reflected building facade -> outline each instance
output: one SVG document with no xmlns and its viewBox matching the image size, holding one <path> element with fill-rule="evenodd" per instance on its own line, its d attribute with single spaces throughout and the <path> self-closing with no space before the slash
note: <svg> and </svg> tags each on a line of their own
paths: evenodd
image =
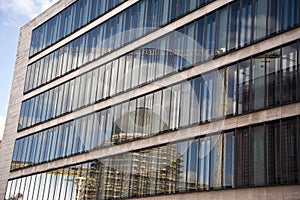
<svg viewBox="0 0 300 200">
<path fill-rule="evenodd" d="M 35 19 L 22 27 L 6 126 L 0 160 L 0 198 L 7 200 L 18 199 L 30 200 L 137 199 L 166 199 L 237 199 L 248 198 L 255 193 L 262 200 L 274 195 L 279 199 L 297 199 L 300 193 L 300 33 L 300 4 L 298 0 L 113 0 L 61 0 Z"/>
</svg>

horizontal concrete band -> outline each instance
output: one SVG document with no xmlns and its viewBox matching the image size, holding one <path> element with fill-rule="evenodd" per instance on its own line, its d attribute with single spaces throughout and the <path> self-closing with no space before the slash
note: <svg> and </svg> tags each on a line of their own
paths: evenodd
<svg viewBox="0 0 300 200">
<path fill-rule="evenodd" d="M 10 174 L 10 178 L 14 178 L 18 177 L 35 172 L 35 173 L 45 171 L 50 169 L 59 168 L 72 164 L 80 163 L 86 161 L 105 157 L 119 154 L 131 151 L 145 148 L 161 144 L 165 144 L 176 141 L 181 140 L 188 139 L 207 134 L 230 130 L 235 128 L 247 126 L 253 124 L 261 123 L 271 121 L 298 115 L 300 114 L 300 103 L 296 103 L 278 107 L 269 109 L 234 117 L 232 117 L 220 120 L 214 121 L 210 123 L 195 126 L 175 131 L 157 135 L 147 138 L 122 144 L 101 149 L 62 159 L 28 168 L 16 171 Z"/>
<path fill-rule="evenodd" d="M 201 200 L 299 200 L 300 192 L 300 185 L 294 185 L 292 186 L 283 186 L 261 187 L 257 188 L 237 189 L 232 189 L 220 190 L 208 191 L 188 193 L 182 194 L 168 195 L 164 195 L 152 197 L 143 197 L 142 200 Z M 138 198 L 136 199 L 142 199 Z"/>
<path fill-rule="evenodd" d="M 218 68 L 240 60 L 244 59 L 248 57 L 265 51 L 279 46 L 284 44 L 298 39 L 300 34 L 300 28 L 296 28 L 283 34 L 273 37 L 235 52 L 233 52 L 221 57 L 196 66 L 187 70 L 183 71 L 153 82 L 130 91 L 121 94 L 79 110 L 62 116 L 41 124 L 19 132 L 18 137 L 22 137 L 29 134 L 42 130 L 48 127 L 54 126 L 56 125 L 93 112 L 122 102 L 128 100 L 169 85 L 182 81 L 195 76 Z M 82 71 L 78 69 L 75 73 L 79 75 Z M 61 79 L 67 79 L 67 76 L 75 74 L 72 73 Z M 33 92 L 37 94 L 39 90 Z M 49 84 L 54 84 L 54 82 Z"/>
<path fill-rule="evenodd" d="M 87 64 L 83 67 L 60 78 L 28 93 L 23 96 L 23 100 L 24 100 L 41 93 L 64 82 L 80 75 L 94 68 L 114 59 L 119 57 L 121 55 L 125 54 L 158 38 L 190 22 L 213 11 L 214 10 L 223 6 L 229 3 L 234 0 L 223 0 L 221 1 L 215 1 L 179 19 L 174 22 L 147 35 L 111 53 L 99 59 Z M 60 42 L 55 45 L 56 46 L 53 50 L 48 52 L 48 49 L 40 54 L 43 54 L 40 58 L 50 53 L 57 48 L 71 41 L 79 36 L 76 32 L 67 38 Z M 95 27 L 96 25 L 88 30 L 86 26 L 77 32 L 79 32 L 81 31 L 80 35 Z M 30 62 L 34 61 L 31 58 Z M 36 60 L 36 57 L 33 58 Z M 67 42 L 64 41 L 67 40 Z"/>
</svg>

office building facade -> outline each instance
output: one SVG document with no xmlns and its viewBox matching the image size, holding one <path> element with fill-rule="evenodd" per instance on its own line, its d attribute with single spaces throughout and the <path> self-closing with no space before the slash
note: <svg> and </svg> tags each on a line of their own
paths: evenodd
<svg viewBox="0 0 300 200">
<path fill-rule="evenodd" d="M 262 199 L 299 199 L 300 193 L 300 36 L 300 4 L 297 0 L 80 0 L 61 0 L 21 29 L 14 76 L 0 161 L 0 199 L 44 200 L 69 199 Z"/>
</svg>

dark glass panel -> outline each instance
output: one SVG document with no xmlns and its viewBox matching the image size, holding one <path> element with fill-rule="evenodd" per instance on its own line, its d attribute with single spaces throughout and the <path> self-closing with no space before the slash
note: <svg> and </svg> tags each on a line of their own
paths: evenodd
<svg viewBox="0 0 300 200">
<path fill-rule="evenodd" d="M 238 38 L 239 34 L 238 33 L 239 29 L 240 17 L 240 2 L 239 0 L 229 5 L 229 16 L 228 29 L 227 48 L 229 50 L 236 49 L 238 46 Z"/>
<path fill-rule="evenodd" d="M 297 0 L 283 0 L 283 27 L 285 30 L 289 28 L 293 27 L 297 24 L 299 23 L 299 1 Z"/>
<path fill-rule="evenodd" d="M 62 113 L 63 100 L 64 96 L 67 96 L 67 93 L 65 93 L 64 88 L 65 90 L 64 86 L 66 85 L 63 85 L 65 84 L 61 85 L 57 88 L 55 89 L 59 90 L 56 92 L 58 92 L 57 101 L 56 113 L 55 117 L 57 117 L 61 115 Z M 44 108 L 40 108 L 41 110 Z"/>
<path fill-rule="evenodd" d="M 281 126 L 281 136 L 280 140 L 281 144 L 280 146 L 281 148 L 280 152 L 281 156 L 281 184 L 292 184 L 299 183 L 299 180 L 297 174 L 299 174 L 299 169 L 297 165 L 298 158 L 297 151 L 297 122 L 296 118 L 290 118 L 292 119 L 283 120 Z"/>
<path fill-rule="evenodd" d="M 266 29 L 267 15 L 267 11 L 268 7 L 267 5 L 268 1 L 255 0 L 254 15 L 253 39 L 254 41 L 259 40 L 265 37 L 266 35 Z"/>
<path fill-rule="evenodd" d="M 296 86 L 297 88 L 297 76 L 298 66 L 297 61 L 298 57 L 297 52 L 297 46 L 296 44 L 292 44 L 290 45 L 282 48 L 282 62 L 281 60 L 282 68 L 282 72 L 281 89 L 281 93 L 282 103 L 292 102 L 296 100 L 296 95 L 297 91 Z"/>
<path fill-rule="evenodd" d="M 249 111 L 250 99 L 250 87 L 251 69 L 250 71 L 251 60 L 245 60 L 247 61 L 240 62 L 238 66 L 238 87 L 237 85 L 238 92 L 237 97 L 238 95 L 238 114 L 241 114 Z"/>
<path fill-rule="evenodd" d="M 49 160 L 54 160 L 56 157 L 56 152 L 58 148 L 57 146 L 58 142 L 59 127 L 55 127 L 51 132 L 50 130 L 50 136 L 49 140 L 51 143 L 51 148 Z M 43 150 L 45 145 L 44 143 L 43 143 L 41 147 L 42 147 Z M 42 160 L 41 162 L 43 162 Z M 44 137 L 45 139 L 45 136 Z M 40 159 L 41 161 L 41 158 Z"/>
<path fill-rule="evenodd" d="M 234 174 L 235 179 L 235 183 L 237 188 L 247 187 L 249 186 L 250 170 L 250 163 L 251 165 L 253 164 L 248 162 L 250 158 L 249 151 L 250 146 L 249 141 L 249 129 L 248 127 L 246 128 L 239 129 L 236 131 L 235 142 L 235 148 L 234 146 L 235 152 L 235 176 Z"/>
<path fill-rule="evenodd" d="M 225 106 L 225 114 L 228 115 L 234 115 L 238 113 L 236 112 L 237 106 L 237 66 L 235 65 L 233 65 L 226 68 L 226 81 L 225 85 L 227 92 L 225 95 L 225 101 L 226 99 Z"/>
<path fill-rule="evenodd" d="M 278 122 L 271 122 L 266 125 L 266 175 L 267 173 L 266 182 L 269 185 L 281 184 L 281 158 L 280 151 L 281 153 L 280 139 L 281 141 L 280 132 L 280 123 Z"/>
<path fill-rule="evenodd" d="M 205 74 L 201 77 L 203 78 L 202 91 L 202 95 L 201 104 L 202 102 L 201 109 L 201 121 L 202 123 L 207 122 L 211 120 L 212 108 L 212 101 L 213 87 L 212 82 L 213 84 L 213 78 L 212 73 L 207 73 L 209 74 Z"/>
<path fill-rule="evenodd" d="M 21 152 L 20 143 L 21 140 L 19 139 L 18 138 L 15 142 L 13 153 L 12 158 L 11 168 L 10 168 L 11 170 L 18 169 L 19 167 L 19 162 L 18 158 L 19 148 Z"/>
<path fill-rule="evenodd" d="M 281 15 L 282 11 L 281 0 L 269 0 L 268 3 L 269 3 L 268 8 L 269 6 L 268 17 L 268 34 L 270 35 L 279 32 L 280 29 L 281 31 Z"/>
<path fill-rule="evenodd" d="M 265 74 L 266 70 L 265 55 L 263 54 L 252 58 L 252 76 L 253 96 L 253 103 L 252 108 L 255 110 L 261 109 L 265 107 L 265 98 L 266 94 L 265 89 L 265 79 L 266 75 Z"/>
<path fill-rule="evenodd" d="M 216 15 L 217 14 L 213 13 L 209 15 L 207 15 L 205 21 L 206 21 L 205 24 L 204 30 L 205 28 L 205 34 L 204 57 L 204 61 L 210 60 L 214 57 L 215 49 L 215 44 L 216 26 Z"/>
<path fill-rule="evenodd" d="M 266 66 L 266 102 L 267 106 L 272 106 L 280 104 L 280 92 L 281 78 L 280 73 L 281 59 L 281 54 L 280 49 L 271 52 L 267 52 L 266 55 L 266 62 L 265 60 Z"/>
<path fill-rule="evenodd" d="M 251 128 L 251 145 L 254 145 L 250 148 L 253 148 L 252 152 L 251 152 L 253 157 L 252 156 L 251 160 L 253 159 L 253 180 L 250 180 L 251 184 L 254 184 L 254 186 L 261 186 L 265 185 L 265 176 L 266 178 L 265 169 L 265 133 L 264 126 L 258 126 Z M 250 178 L 252 178 L 251 176 L 250 174 Z"/>
<path fill-rule="evenodd" d="M 40 163 L 40 157 L 42 156 L 41 152 L 41 148 L 43 143 L 43 135 L 41 132 L 39 135 L 38 133 L 37 140 L 37 145 L 34 158 L 34 163 Z"/>
<path fill-rule="evenodd" d="M 227 36 L 228 18 L 228 7 L 225 7 L 217 11 L 217 15 L 216 21 L 217 25 L 216 30 L 216 44 L 215 55 L 220 55 L 226 52 L 226 40 Z"/>
<path fill-rule="evenodd" d="M 53 97 L 51 111 L 52 116 L 51 114 L 50 118 L 55 118 L 56 116 L 56 111 L 57 109 L 59 113 L 60 111 L 58 108 L 58 102 L 59 104 L 58 100 L 59 94 L 60 96 L 59 89 L 61 88 L 57 87 L 53 89 Z"/>
<path fill-rule="evenodd" d="M 193 191 L 197 190 L 197 183 L 198 167 L 199 149 L 199 141 L 198 139 L 194 139 L 196 140 L 189 141 L 188 148 L 188 155 L 187 174 L 187 191 Z"/>
<path fill-rule="evenodd" d="M 235 138 L 233 130 L 232 132 L 228 132 L 224 134 L 223 139 L 224 146 L 223 147 L 223 181 L 222 186 L 225 188 L 233 188 L 235 187 L 234 174 L 235 168 L 234 164 L 235 152 L 234 154 L 235 148 Z"/>
<path fill-rule="evenodd" d="M 72 121 L 65 124 L 66 143 L 65 141 L 66 146 L 65 148 L 65 152 L 64 156 L 67 157 L 71 155 L 72 151 L 72 147 L 74 139 L 73 124 L 73 122 Z"/>
<path fill-rule="evenodd" d="M 190 124 L 200 123 L 200 114 L 201 96 L 201 92 L 202 86 L 201 88 L 202 82 L 202 81 L 201 77 L 198 77 L 191 80 L 191 99 L 190 116 Z"/>
<path fill-rule="evenodd" d="M 251 40 L 252 22 L 252 0 L 242 0 L 242 3 L 240 13 L 241 18 L 240 19 L 240 28 L 239 32 L 240 32 L 239 46 L 249 45 Z"/>
<path fill-rule="evenodd" d="M 20 152 L 20 166 L 24 167 L 26 163 L 26 152 L 28 145 L 28 137 L 24 137 L 26 138 L 22 138 L 23 142 L 22 145 L 23 151 Z"/>
<path fill-rule="evenodd" d="M 27 142 L 26 140 L 27 145 L 25 157 L 24 167 L 32 165 L 33 151 L 33 146 L 32 144 L 33 136 L 29 136 L 28 138 L 27 136 Z"/>
</svg>

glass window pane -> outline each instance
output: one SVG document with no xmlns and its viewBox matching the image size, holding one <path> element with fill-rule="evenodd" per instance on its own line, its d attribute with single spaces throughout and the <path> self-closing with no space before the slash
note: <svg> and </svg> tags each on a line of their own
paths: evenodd
<svg viewBox="0 0 300 200">
<path fill-rule="evenodd" d="M 237 99 L 237 95 L 236 97 L 237 91 L 237 66 L 235 65 L 231 65 L 233 66 L 226 67 L 226 83 L 225 83 L 227 91 L 226 95 L 226 99 L 225 103 L 226 103 L 225 107 L 225 111 L 226 115 L 234 115 L 238 113 L 236 113 Z"/>
<path fill-rule="evenodd" d="M 89 115 L 87 118 L 86 134 L 86 151 L 90 151 L 91 149 L 91 145 L 93 137 L 93 129 L 92 131 L 93 125 L 93 115 Z"/>
<path fill-rule="evenodd" d="M 282 97 L 282 103 L 292 102 L 295 101 L 296 97 L 296 88 L 297 82 L 296 84 L 297 70 L 297 61 L 298 57 L 297 52 L 297 44 L 293 44 L 282 48 L 282 78 L 281 82 L 282 88 L 281 99 Z"/>
<path fill-rule="evenodd" d="M 81 81 L 80 77 L 78 77 L 73 81 L 75 82 L 73 98 L 72 106 L 72 110 L 76 110 L 78 107 L 80 92 L 80 79 Z"/>
<path fill-rule="evenodd" d="M 201 190 L 208 190 L 209 188 L 209 184 L 210 162 L 210 149 L 211 151 L 210 142 L 210 138 L 208 137 L 204 137 L 206 138 L 200 138 L 199 160 L 198 169 L 198 189 Z"/>
<path fill-rule="evenodd" d="M 280 87 L 281 83 L 280 72 L 281 59 L 280 58 L 281 56 L 280 49 L 271 52 L 267 52 L 266 55 L 266 102 L 267 106 L 271 106 L 278 105 L 280 102 Z"/>
<path fill-rule="evenodd" d="M 92 74 L 91 81 L 91 87 L 90 98 L 89 103 L 94 103 L 96 101 L 97 87 L 98 83 L 97 85 L 98 81 L 98 74 L 99 70 L 97 69 L 95 70 L 94 70 L 90 73 Z"/>
<path fill-rule="evenodd" d="M 212 100 L 213 88 L 212 90 L 213 74 L 211 73 L 209 73 L 202 76 L 203 80 L 202 89 L 202 98 L 201 103 L 202 101 L 201 110 L 201 122 L 207 122 L 211 120 L 212 108 Z"/>
<path fill-rule="evenodd" d="M 252 59 L 252 71 L 253 97 L 254 100 L 253 105 L 253 109 L 256 110 L 261 109 L 265 107 L 265 60 L 264 55 L 260 55 L 255 57 Z"/>
<path fill-rule="evenodd" d="M 227 43 L 228 47 L 226 48 L 229 50 L 236 49 L 238 46 L 238 35 L 239 28 L 238 30 L 239 25 L 239 21 L 240 9 L 239 10 L 240 5 L 240 1 L 235 1 L 235 2 L 229 5 L 229 15 L 228 30 L 228 34 Z"/>
<path fill-rule="evenodd" d="M 181 84 L 181 92 L 180 109 L 180 127 L 189 125 L 189 118 L 190 114 L 189 113 L 190 109 L 191 95 L 191 82 L 189 81 L 185 81 L 185 82 Z"/>
<path fill-rule="evenodd" d="M 269 1 L 265 1 L 255 0 L 255 14 L 254 31 L 254 40 L 259 40 L 265 37 L 266 35 L 266 28 L 267 10 L 267 2 Z"/>
<path fill-rule="evenodd" d="M 110 145 L 111 143 L 112 133 L 113 117 L 113 108 L 111 108 L 107 110 L 107 119 L 106 124 L 104 144 L 106 145 Z"/>
<path fill-rule="evenodd" d="M 281 134 L 280 127 L 280 123 L 278 122 L 273 122 L 266 124 L 266 147 L 265 160 L 266 160 L 265 164 L 268 166 L 266 171 L 267 175 L 267 179 L 266 180 L 269 185 L 275 184 L 279 184 L 281 180 L 281 170 L 280 143 L 280 132 Z"/>
<path fill-rule="evenodd" d="M 239 62 L 238 83 L 238 114 L 241 114 L 249 111 L 249 107 L 250 91 L 250 78 L 251 74 L 250 73 L 250 60 L 247 60 L 240 63 Z"/>
<path fill-rule="evenodd" d="M 213 80 L 212 92 L 212 118 L 214 119 L 218 119 L 224 116 L 224 101 L 225 103 L 224 96 L 225 90 L 224 83 L 225 71 L 224 69 L 220 69 L 212 72 Z"/>
<path fill-rule="evenodd" d="M 268 14 L 269 12 L 268 21 L 268 35 L 270 35 L 279 32 L 280 29 L 281 31 L 281 13 L 282 11 L 281 0 L 269 0 L 269 9 Z"/>
<path fill-rule="evenodd" d="M 124 77 L 124 91 L 125 91 L 131 88 L 131 84 L 132 70 L 133 58 L 131 54 L 127 55 L 126 56 L 126 63 Z"/>
<path fill-rule="evenodd" d="M 78 107 L 79 108 L 83 106 L 85 106 L 84 101 L 88 91 L 86 90 L 87 82 L 87 74 L 83 74 L 85 75 L 80 76 L 80 90 L 79 94 L 80 92 L 79 96 Z"/>
<path fill-rule="evenodd" d="M 62 111 L 62 107 L 64 95 L 67 95 L 67 93 L 64 93 L 64 84 L 60 86 L 59 86 L 57 90 L 58 90 L 57 102 L 56 113 L 56 117 L 57 117 L 63 114 Z"/>
<path fill-rule="evenodd" d="M 112 63 L 109 63 L 102 67 L 105 69 L 105 78 L 103 82 L 103 97 L 104 99 L 108 97 L 109 97 L 110 91 L 111 82 L 110 80 L 112 75 L 111 74 L 112 67 Z M 100 70 L 100 78 L 101 78 L 101 73 L 102 75 L 101 71 L 101 67 Z M 100 80 L 102 79 L 100 79 L 98 79 Z"/>
<path fill-rule="evenodd" d="M 137 111 L 136 99 L 129 101 L 129 114 L 128 118 L 129 118 L 127 134 L 128 140 L 133 140 L 135 137 L 135 129 L 136 123 L 135 125 L 136 119 L 136 109 Z"/>
<path fill-rule="evenodd" d="M 178 181 L 177 188 L 177 192 L 185 192 L 186 190 L 187 172 L 186 174 L 187 170 L 188 152 L 188 142 L 180 142 L 177 144 L 178 158 L 182 159 L 181 160 L 181 164 L 179 168 L 181 174 L 179 176 L 177 180 Z"/>
<path fill-rule="evenodd" d="M 223 181 L 222 186 L 225 188 L 231 188 L 235 186 L 234 183 L 234 160 L 235 157 L 234 152 L 234 132 L 228 132 L 223 135 L 224 139 L 223 156 L 223 163 L 224 161 L 223 168 Z"/>
<path fill-rule="evenodd" d="M 241 11 L 241 16 L 240 23 L 241 21 L 240 30 L 240 39 L 239 46 L 242 46 L 250 44 L 252 27 L 252 0 L 243 0 L 242 3 Z"/>
<path fill-rule="evenodd" d="M 91 104 L 91 91 L 93 83 L 92 84 L 92 79 L 93 71 L 92 71 L 88 73 L 87 72 L 86 82 L 85 91 L 86 89 L 84 103 L 85 106 Z"/>
<path fill-rule="evenodd" d="M 182 85 L 178 84 L 174 86 L 172 86 L 171 105 L 170 114 L 170 129 L 175 130 L 173 129 L 178 129 L 179 125 L 179 114 L 181 91 L 181 86 Z"/>
<path fill-rule="evenodd" d="M 221 188 L 221 184 L 222 162 L 222 153 L 221 155 L 222 149 L 222 135 L 218 134 L 220 135 L 217 135 L 211 136 L 211 141 L 210 146 L 211 144 L 210 158 L 211 156 L 210 165 L 210 188 L 214 189 Z"/>
<path fill-rule="evenodd" d="M 119 60 L 117 59 L 113 61 L 112 62 L 112 66 L 111 64 L 112 69 L 111 74 L 111 78 L 109 86 L 110 88 L 110 96 L 112 96 L 116 94 L 117 85 L 118 79 L 118 62 Z"/>
<path fill-rule="evenodd" d="M 191 80 L 191 98 L 190 115 L 190 124 L 200 123 L 200 109 L 201 91 L 201 79 L 202 78 L 198 77 Z"/>
<path fill-rule="evenodd" d="M 247 126 L 246 128 L 242 128 L 237 130 L 235 138 L 235 183 L 237 188 L 246 187 L 250 186 L 249 185 L 250 173 L 250 165 L 253 161 L 250 163 L 250 155 L 249 150 L 250 146 L 249 139 L 250 141 L 249 133 L 249 129 Z"/>
<path fill-rule="evenodd" d="M 264 126 L 257 126 L 252 128 L 253 146 L 253 169 L 254 185 L 257 186 L 265 185 L 265 139 Z"/>
<path fill-rule="evenodd" d="M 188 162 L 187 167 L 188 165 L 187 174 L 187 190 L 189 191 L 193 191 L 197 190 L 197 179 L 198 167 L 199 149 L 199 140 L 197 139 L 195 140 L 193 140 L 189 141 L 188 148 Z"/>
<path fill-rule="evenodd" d="M 162 132 L 168 130 L 169 130 L 170 124 L 170 114 L 171 98 L 171 89 L 169 88 L 162 90 L 162 98 L 161 109 L 161 113 L 160 117 L 162 121 L 161 122 L 161 127 L 160 131 Z"/>
<path fill-rule="evenodd" d="M 103 110 L 105 111 L 102 111 L 97 115 L 96 122 L 98 132 L 97 133 L 97 142 L 96 146 L 98 147 L 102 147 L 105 143 L 106 134 L 106 130 L 107 114 L 107 110 Z"/>
<path fill-rule="evenodd" d="M 215 53 L 216 55 L 220 55 L 226 52 L 226 41 L 227 35 L 228 17 L 228 7 L 225 7 L 217 11 L 217 27 L 216 44 L 216 48 Z"/>
<path fill-rule="evenodd" d="M 205 47 L 204 52 L 205 50 L 205 55 L 204 60 L 210 60 L 213 58 L 215 50 L 215 38 L 216 20 L 216 16 L 214 12 L 206 17 L 205 30 L 206 30 L 205 35 Z"/>
</svg>

